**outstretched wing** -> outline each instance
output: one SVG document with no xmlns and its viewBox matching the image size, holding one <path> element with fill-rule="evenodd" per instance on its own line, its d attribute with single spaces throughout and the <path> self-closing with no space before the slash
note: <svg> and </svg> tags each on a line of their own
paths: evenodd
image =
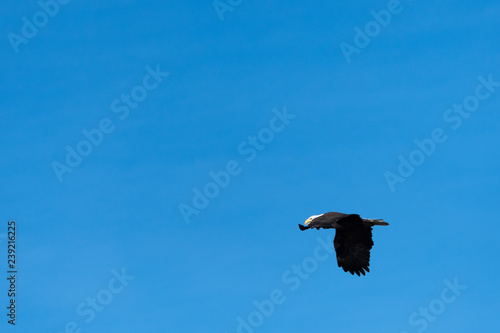
<svg viewBox="0 0 500 333">
<path fill-rule="evenodd" d="M 343 268 L 346 273 L 348 271 L 352 274 L 356 273 L 359 276 L 361 274 L 365 275 L 365 271 L 369 273 L 370 250 L 374 244 L 372 238 L 372 228 L 370 227 L 359 226 L 355 228 L 338 228 L 333 242 L 337 257 L 338 266 Z"/>
</svg>

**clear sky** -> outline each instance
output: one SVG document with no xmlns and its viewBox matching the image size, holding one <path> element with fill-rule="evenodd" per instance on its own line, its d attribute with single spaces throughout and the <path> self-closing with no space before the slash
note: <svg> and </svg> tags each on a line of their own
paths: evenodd
<svg viewBox="0 0 500 333">
<path fill-rule="evenodd" d="M 0 277 L 1 332 L 8 330 L 7 221 L 17 221 L 16 329 L 12 332 L 308 332 L 455 332 L 490 331 L 499 328 L 499 216 L 500 45 L 498 41 L 500 6 L 496 1 L 286 1 L 198 1 L 6 1 L 0 15 L 0 86 L 1 174 Z M 366 218 L 384 218 L 390 227 L 375 227 L 370 272 L 364 277 L 352 276 L 338 268 L 331 246 L 334 230 L 302 231 L 296 226 L 310 216 L 331 211 L 357 213 Z"/>
</svg>

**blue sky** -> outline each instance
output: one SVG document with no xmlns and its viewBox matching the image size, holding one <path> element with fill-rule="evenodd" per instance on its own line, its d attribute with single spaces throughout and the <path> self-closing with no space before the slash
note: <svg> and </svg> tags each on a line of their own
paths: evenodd
<svg viewBox="0 0 500 333">
<path fill-rule="evenodd" d="M 218 14 L 212 1 L 156 2 L 122 1 L 91 2 L 8 1 L 1 15 L 0 145 L 2 150 L 1 197 L 2 309 L 7 305 L 6 240 L 7 221 L 15 219 L 18 225 L 17 328 L 19 332 L 327 332 L 451 332 L 490 331 L 498 327 L 498 223 L 500 86 L 499 5 L 493 1 L 373 1 L 369 3 L 346 1 L 286 2 L 220 1 Z M 334 230 L 300 232 L 297 225 L 310 216 L 330 211 L 357 213 L 366 218 L 384 218 L 391 226 L 375 228 L 370 273 L 363 277 L 352 276 L 339 269 L 329 247 Z M 341 46 L 348 44 L 358 51 L 346 56 Z M 208 191 L 210 198 L 196 199 L 196 191 Z M 3 312 L 2 331 L 10 327 Z"/>
</svg>

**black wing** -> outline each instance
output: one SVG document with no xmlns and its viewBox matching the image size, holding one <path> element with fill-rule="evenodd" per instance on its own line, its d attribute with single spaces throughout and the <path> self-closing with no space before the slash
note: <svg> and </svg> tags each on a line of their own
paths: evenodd
<svg viewBox="0 0 500 333">
<path fill-rule="evenodd" d="M 369 273 L 370 250 L 374 244 L 372 240 L 372 228 L 370 227 L 359 226 L 354 228 L 338 228 L 333 242 L 337 257 L 338 266 L 343 268 L 346 273 L 348 271 L 352 274 L 356 273 L 359 276 L 361 274 L 365 275 L 365 271 Z"/>
</svg>

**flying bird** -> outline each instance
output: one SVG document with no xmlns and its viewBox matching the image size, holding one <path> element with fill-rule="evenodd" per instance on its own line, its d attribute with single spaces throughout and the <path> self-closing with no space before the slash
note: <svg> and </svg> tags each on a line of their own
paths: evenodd
<svg viewBox="0 0 500 333">
<path fill-rule="evenodd" d="M 359 276 L 369 271 L 370 250 L 374 244 L 372 238 L 372 226 L 377 225 L 387 226 L 389 224 L 381 219 L 366 219 L 362 218 L 357 214 L 346 214 L 335 212 L 329 212 L 324 214 L 311 216 L 304 222 L 305 226 L 299 224 L 300 230 L 304 230 L 314 228 L 318 229 L 323 228 L 328 229 L 332 228 L 336 229 L 336 234 L 333 242 L 336 253 L 338 265 L 346 272 L 355 273 Z"/>
</svg>

